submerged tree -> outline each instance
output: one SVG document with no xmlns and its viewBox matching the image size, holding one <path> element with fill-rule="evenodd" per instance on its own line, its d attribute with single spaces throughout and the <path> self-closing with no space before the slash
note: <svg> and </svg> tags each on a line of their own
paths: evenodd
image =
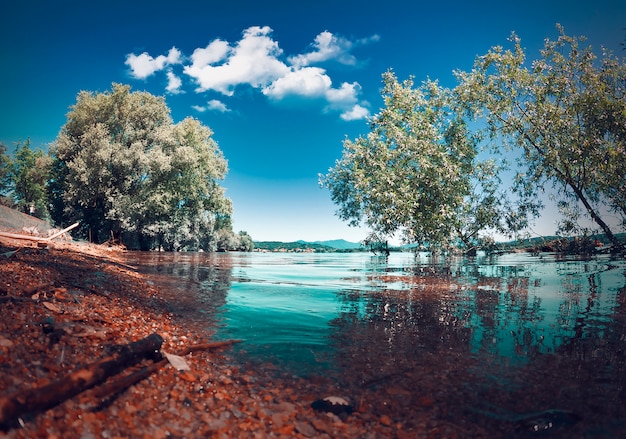
<svg viewBox="0 0 626 439">
<path fill-rule="evenodd" d="M 518 37 L 512 34 L 513 50 L 505 50 L 501 47 L 494 47 L 485 55 L 477 58 L 474 68 L 470 73 L 457 73 L 460 83 L 457 89 L 459 98 L 469 113 L 486 122 L 492 137 L 501 140 L 510 148 L 520 148 L 520 168 L 527 170 L 519 175 L 518 188 L 529 194 L 537 193 L 546 183 L 552 183 L 557 190 L 558 202 L 565 217 L 561 230 L 568 232 L 580 232 L 580 205 L 584 209 L 583 213 L 596 223 L 614 245 L 621 246 L 606 219 L 606 211 L 621 218 L 622 226 L 626 226 L 626 197 L 624 187 L 626 179 L 626 65 L 607 52 L 599 62 L 590 47 L 582 48 L 579 44 L 585 39 L 565 36 L 563 28 L 559 26 L 560 36 L 556 41 L 547 40 L 540 58 L 529 66 L 525 66 L 525 54 Z"/>
<path fill-rule="evenodd" d="M 338 216 L 353 226 L 364 224 L 370 229 L 372 238 L 390 237 L 399 232 L 406 243 L 416 243 L 423 248 L 434 249 L 450 247 L 461 242 L 467 251 L 473 251 L 480 240 L 482 232 L 494 231 L 509 232 L 519 225 L 519 221 L 507 221 L 508 208 L 506 198 L 500 191 L 498 181 L 499 166 L 492 160 L 479 160 L 479 139 L 472 135 L 465 122 L 454 109 L 451 92 L 431 80 L 416 89 L 411 78 L 400 84 L 392 72 L 383 74 L 384 87 L 382 92 L 385 106 L 372 120 L 369 133 L 354 140 L 345 139 L 342 157 L 326 175 L 320 177 L 320 184 L 330 190 L 332 199 L 339 207 Z"/>
<path fill-rule="evenodd" d="M 122 232 L 140 247 L 146 249 L 156 245 L 171 249 L 202 248 L 215 232 L 216 215 L 231 214 L 232 206 L 218 182 L 226 176 L 227 163 L 212 136 L 212 131 L 193 118 L 188 118 L 177 124 L 173 123 L 164 99 L 145 92 L 131 92 L 129 86 L 113 84 L 111 92 L 95 94 L 81 91 L 53 148 L 55 160 L 51 190 L 57 206 L 63 206 L 63 215 L 66 220 L 83 220 L 84 234 L 99 242 L 109 239 L 111 233 L 120 236 Z"/>
</svg>

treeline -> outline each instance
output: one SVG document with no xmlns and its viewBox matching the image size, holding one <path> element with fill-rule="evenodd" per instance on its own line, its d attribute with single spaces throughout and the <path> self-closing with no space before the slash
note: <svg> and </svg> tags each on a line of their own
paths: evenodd
<svg viewBox="0 0 626 439">
<path fill-rule="evenodd" d="M 529 61 L 518 36 L 511 35 L 509 50 L 497 45 L 486 54 L 477 57 L 472 71 L 456 71 L 457 85 L 448 89 L 432 79 L 416 86 L 413 77 L 400 82 L 392 70 L 383 74 L 382 98 L 385 104 L 371 120 L 369 132 L 357 138 L 344 140 L 342 156 L 325 175 L 320 175 L 320 184 L 330 190 L 332 201 L 339 206 L 338 216 L 352 225 L 369 228 L 371 242 L 384 242 L 395 235 L 423 250 L 475 252 L 493 246 L 496 233 L 513 239 L 526 236 L 533 222 L 540 214 L 545 201 L 553 203 L 562 216 L 556 233 L 560 236 L 589 236 L 595 233 L 604 234 L 614 250 L 622 250 L 624 245 L 617 233 L 626 230 L 626 63 L 605 50 L 600 57 L 582 44 L 584 37 L 569 37 L 559 25 L 559 37 L 553 41 L 547 39 L 538 59 Z"/>
<path fill-rule="evenodd" d="M 301 241 L 288 242 L 272 241 L 254 241 L 254 249 L 258 251 L 281 252 L 279 251 L 294 252 L 336 252 L 339 251 L 335 248 L 315 243 L 309 243 Z"/>
<path fill-rule="evenodd" d="M 80 221 L 78 232 L 82 238 L 99 243 L 112 240 L 133 249 L 194 250 L 251 250 L 254 242 L 246 232 L 233 233 L 231 220 L 232 204 L 220 184 L 227 174 L 227 162 L 212 136 L 213 132 L 193 117 L 174 124 L 163 98 L 144 92 L 131 92 L 129 86 L 113 84 L 111 92 L 100 93 L 80 92 L 57 138 L 47 151 L 32 149 L 28 140 L 18 145 L 13 155 L 9 156 L 6 145 L 0 145 L 0 190 L 4 203 L 60 226 Z"/>
</svg>

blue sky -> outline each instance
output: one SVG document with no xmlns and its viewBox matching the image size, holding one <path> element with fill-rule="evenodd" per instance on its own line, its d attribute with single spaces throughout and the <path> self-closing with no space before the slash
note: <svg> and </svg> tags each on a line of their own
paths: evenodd
<svg viewBox="0 0 626 439">
<path fill-rule="evenodd" d="M 30 138 L 34 147 L 44 147 L 54 141 L 79 90 L 99 92 L 110 90 L 112 82 L 130 84 L 132 88 L 164 96 L 176 123 L 189 115 L 197 118 L 214 131 L 214 136 L 229 162 L 229 174 L 223 184 L 234 205 L 234 230 L 246 230 L 256 240 L 321 240 L 342 238 L 357 242 L 366 236 L 363 230 L 351 228 L 337 219 L 328 191 L 319 188 L 317 180 L 341 155 L 343 139 L 367 133 L 367 117 L 380 109 L 381 74 L 391 67 L 401 80 L 413 74 L 418 82 L 429 77 L 453 87 L 453 69 L 470 70 L 475 57 L 495 45 L 505 45 L 512 30 L 517 32 L 532 59 L 548 37 L 557 37 L 556 23 L 561 23 L 569 35 L 584 35 L 599 53 L 600 45 L 619 53 L 626 34 L 626 4 L 623 0 L 492 2 L 429 2 L 389 0 L 377 2 L 319 0 L 315 2 L 205 1 L 153 1 L 111 0 L 106 2 L 21 0 L 4 3 L 0 17 L 0 101 L 2 105 L 0 141 L 12 148 L 14 143 Z M 545 235 L 555 231 L 550 211 L 533 229 Z"/>
</svg>

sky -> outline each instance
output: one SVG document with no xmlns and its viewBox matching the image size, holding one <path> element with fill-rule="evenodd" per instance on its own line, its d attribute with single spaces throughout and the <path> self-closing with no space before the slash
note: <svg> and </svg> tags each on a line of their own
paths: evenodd
<svg viewBox="0 0 626 439">
<path fill-rule="evenodd" d="M 233 203 L 233 229 L 247 231 L 255 241 L 316 241 L 343 239 L 356 242 L 365 239 L 366 230 L 350 227 L 338 219 L 328 190 L 319 187 L 317 175 L 326 173 L 341 156 L 344 138 L 353 139 L 368 132 L 368 118 L 381 110 L 381 74 L 392 68 L 400 80 L 413 76 L 417 82 L 437 78 L 443 86 L 455 86 L 453 70 L 470 70 L 474 59 L 496 45 L 505 45 L 512 31 L 520 36 L 530 58 L 536 57 L 546 38 L 557 38 L 556 23 L 563 24 L 568 35 L 584 35 L 599 54 L 602 46 L 621 56 L 626 33 L 626 4 L 623 0 L 491 2 L 391 0 L 378 2 L 319 0 L 314 2 L 284 1 L 139 1 L 11 0 L 3 3 L 0 15 L 0 104 L 0 140 L 12 151 L 16 143 L 30 138 L 32 147 L 45 149 L 55 140 L 79 91 L 107 92 L 113 83 L 129 84 L 134 91 L 146 91 L 165 98 L 175 123 L 191 115 L 210 127 L 229 164 L 229 174 L 222 184 Z M 532 232 L 545 235 L 555 233 L 554 212 L 548 208 Z"/>
</svg>

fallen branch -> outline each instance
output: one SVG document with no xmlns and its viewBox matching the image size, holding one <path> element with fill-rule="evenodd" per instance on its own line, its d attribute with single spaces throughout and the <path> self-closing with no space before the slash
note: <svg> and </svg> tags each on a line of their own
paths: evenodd
<svg viewBox="0 0 626 439">
<path fill-rule="evenodd" d="M 35 241 L 39 243 L 46 243 L 51 241 L 59 236 L 78 226 L 79 225 L 78 221 L 70 226 L 56 233 L 49 237 L 41 237 L 21 234 L 5 232 L 0 232 L 0 236 L 8 238 L 16 239 L 20 239 L 32 241 Z"/>
<path fill-rule="evenodd" d="M 76 227 L 80 224 L 79 223 L 78 221 L 70 226 L 58 232 L 47 238 L 48 241 L 50 241 Z"/>
<path fill-rule="evenodd" d="M 114 395 L 143 380 L 164 366 L 168 363 L 168 359 L 163 359 L 148 366 L 145 366 L 133 373 L 123 377 L 117 380 L 106 383 L 94 390 L 94 396 L 98 398 L 103 398 Z M 185 350 L 177 354 L 179 356 L 185 356 L 192 352 L 213 350 L 241 342 L 241 340 L 229 340 L 204 344 L 200 344 L 187 347 Z"/>
<path fill-rule="evenodd" d="M 15 392 L 6 396 L 0 397 L 0 429 L 15 426 L 20 418 L 28 414 L 33 414 L 44 411 L 55 406 L 68 399 L 103 382 L 109 377 L 117 374 L 125 368 L 132 366 L 145 358 L 153 358 L 160 350 L 163 340 L 161 336 L 155 333 L 147 337 L 122 347 L 118 354 L 103 358 L 82 368 L 77 369 L 59 380 L 42 387 Z"/>
</svg>

